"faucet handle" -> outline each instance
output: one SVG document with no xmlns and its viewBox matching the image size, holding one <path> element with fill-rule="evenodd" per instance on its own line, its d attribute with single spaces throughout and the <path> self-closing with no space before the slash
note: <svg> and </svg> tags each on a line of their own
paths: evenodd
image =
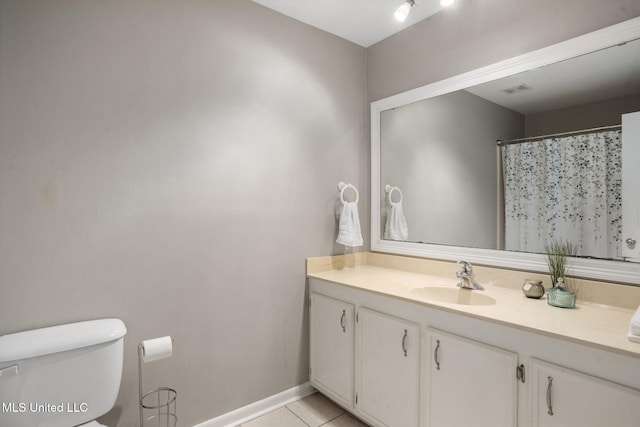
<svg viewBox="0 0 640 427">
<path fill-rule="evenodd" d="M 457 263 L 462 265 L 462 271 L 457 272 L 455 275 L 463 280 L 458 284 L 458 287 L 470 289 L 480 290 L 484 290 L 484 287 L 475 281 L 472 266 L 468 261 L 461 260 Z"/>
<path fill-rule="evenodd" d="M 458 261 L 457 262 L 457 263 L 462 265 L 462 272 L 465 273 L 471 273 L 472 271 L 472 266 L 469 262 L 462 260 Z"/>
</svg>

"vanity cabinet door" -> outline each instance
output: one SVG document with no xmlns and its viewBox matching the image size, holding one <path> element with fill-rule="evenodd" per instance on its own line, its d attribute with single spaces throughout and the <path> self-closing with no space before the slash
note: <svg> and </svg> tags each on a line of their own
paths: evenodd
<svg viewBox="0 0 640 427">
<path fill-rule="evenodd" d="M 353 408 L 354 392 L 354 354 L 355 340 L 354 305 L 319 294 L 311 293 L 310 301 L 310 384 L 326 395 L 347 408 Z"/>
<path fill-rule="evenodd" d="M 534 359 L 532 363 L 532 427 L 564 427 L 569 426 L 592 427 L 635 427 L 640 426 L 640 392 L 614 383 L 562 367 Z"/>
<path fill-rule="evenodd" d="M 517 425 L 517 354 L 481 343 L 429 328 L 427 332 L 427 353 L 424 360 L 427 372 L 425 423 L 428 427 L 512 427 Z"/>
<path fill-rule="evenodd" d="M 418 398 L 419 388 L 419 372 L 420 330 L 418 324 L 363 308 L 358 311 L 358 328 L 359 356 L 358 360 L 359 374 L 357 405 L 360 416 L 371 425 L 382 427 L 417 427 L 419 420 Z"/>
</svg>

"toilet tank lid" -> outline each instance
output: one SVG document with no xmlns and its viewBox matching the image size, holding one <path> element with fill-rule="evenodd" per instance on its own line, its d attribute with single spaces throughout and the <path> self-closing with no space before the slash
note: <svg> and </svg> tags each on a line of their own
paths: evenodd
<svg viewBox="0 0 640 427">
<path fill-rule="evenodd" d="M 20 360 L 81 348 L 115 340 L 124 336 L 127 331 L 123 322 L 119 319 L 99 319 L 55 326 L 15 333 L 0 336 L 0 363 Z"/>
</svg>

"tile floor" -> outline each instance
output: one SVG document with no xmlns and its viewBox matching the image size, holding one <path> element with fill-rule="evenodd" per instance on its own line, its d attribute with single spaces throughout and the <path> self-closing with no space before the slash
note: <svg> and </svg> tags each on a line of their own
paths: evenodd
<svg viewBox="0 0 640 427">
<path fill-rule="evenodd" d="M 318 392 L 238 426 L 239 427 L 352 427 L 367 427 L 367 425 L 356 419 L 346 412 L 340 407 Z"/>
</svg>

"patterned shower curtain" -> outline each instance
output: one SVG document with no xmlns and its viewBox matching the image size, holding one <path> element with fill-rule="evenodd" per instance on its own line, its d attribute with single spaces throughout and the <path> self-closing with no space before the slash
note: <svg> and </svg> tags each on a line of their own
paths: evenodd
<svg viewBox="0 0 640 427">
<path fill-rule="evenodd" d="M 617 130 L 556 138 L 552 138 L 504 146 L 502 152 L 504 178 L 505 250 L 545 253 L 545 245 L 555 239 L 569 241 L 575 245 L 579 256 L 621 259 L 621 131 Z"/>
</svg>

